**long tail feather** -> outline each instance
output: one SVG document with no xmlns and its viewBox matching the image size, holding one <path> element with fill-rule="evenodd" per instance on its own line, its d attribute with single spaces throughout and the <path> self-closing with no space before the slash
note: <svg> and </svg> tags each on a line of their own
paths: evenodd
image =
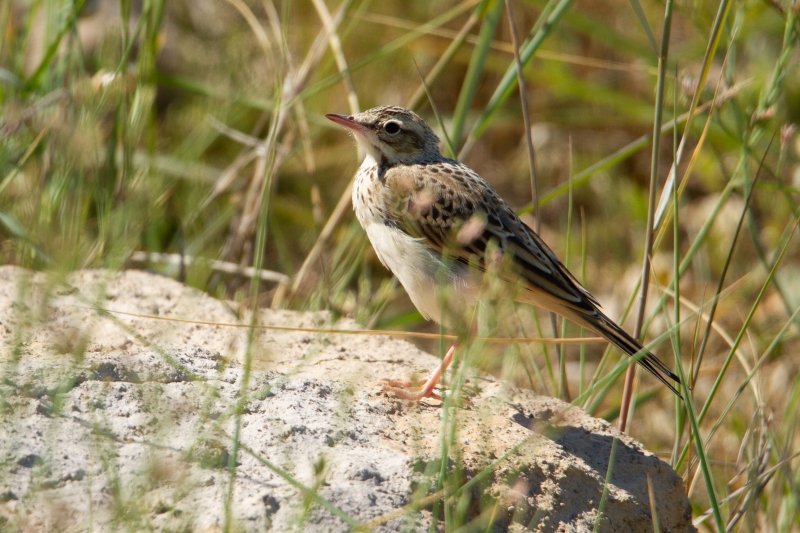
<svg viewBox="0 0 800 533">
<path fill-rule="evenodd" d="M 644 348 L 642 344 L 635 339 L 614 322 L 598 310 L 591 314 L 583 313 L 574 309 L 567 318 L 590 329 L 613 344 L 626 354 L 633 357 L 640 353 Z M 674 373 L 652 353 L 648 352 L 638 360 L 639 363 L 674 393 L 677 397 L 684 399 L 677 389 L 668 379 L 680 384 L 680 378 Z"/>
</svg>

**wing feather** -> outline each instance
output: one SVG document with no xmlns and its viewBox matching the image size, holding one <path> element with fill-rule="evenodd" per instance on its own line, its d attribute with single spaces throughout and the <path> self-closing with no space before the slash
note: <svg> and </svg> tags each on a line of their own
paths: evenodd
<svg viewBox="0 0 800 533">
<path fill-rule="evenodd" d="M 390 219 L 397 227 L 411 236 L 425 240 L 426 244 L 445 257 L 486 270 L 486 254 L 492 241 L 503 254 L 510 255 L 516 275 L 524 280 L 524 293 L 519 296 L 522 300 L 548 309 L 598 333 L 632 357 L 642 349 L 642 345 L 601 312 L 599 303 L 564 266 L 542 239 L 520 219 L 489 185 L 470 169 L 454 161 L 447 160 L 424 164 L 392 167 L 385 172 L 386 189 L 391 196 L 386 202 L 395 211 Z M 666 379 L 679 382 L 678 377 L 650 352 L 638 361 L 678 396 L 678 392 Z"/>
<path fill-rule="evenodd" d="M 533 230 L 523 223 L 519 218 L 491 187 L 469 168 L 456 162 L 450 161 L 421 165 L 392 167 L 385 172 L 385 182 L 392 197 L 388 203 L 396 210 L 392 218 L 399 228 L 413 237 L 425 239 L 429 245 L 442 255 L 467 264 L 471 263 L 485 270 L 487 247 L 492 240 L 502 253 L 510 255 L 517 275 L 533 286 L 549 292 L 585 311 L 592 311 L 599 305 L 596 299 L 581 285 Z"/>
</svg>

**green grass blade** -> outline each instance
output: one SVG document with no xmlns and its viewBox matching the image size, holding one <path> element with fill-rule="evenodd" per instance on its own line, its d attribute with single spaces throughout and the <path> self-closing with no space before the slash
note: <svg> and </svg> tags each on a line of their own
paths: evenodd
<svg viewBox="0 0 800 533">
<path fill-rule="evenodd" d="M 664 94 L 666 85 L 667 69 L 667 64 L 671 31 L 673 0 L 666 1 L 661 48 L 655 100 L 655 113 L 653 129 L 653 145 L 651 157 L 650 182 L 649 188 L 647 218 L 645 233 L 644 253 L 639 296 L 639 302 L 633 334 L 633 338 L 640 339 L 642 335 L 650 279 L 651 255 L 653 251 L 654 233 L 654 223 L 656 204 L 656 194 L 659 166 L 660 145 L 663 117 Z M 633 389 L 636 366 L 630 366 L 627 372 L 623 392 L 619 423 L 619 428 L 622 433 L 626 430 L 629 406 L 633 396 Z"/>
<path fill-rule="evenodd" d="M 684 136 L 678 150 L 678 158 L 681 157 L 683 145 L 691 128 L 695 112 L 698 107 L 700 96 L 707 80 L 722 33 L 722 29 L 726 20 L 730 6 L 730 0 L 721 0 L 707 45 L 697 86 L 694 92 L 688 113 L 688 118 L 684 132 Z M 664 214 L 669 201 L 669 192 L 672 188 L 671 181 L 676 179 L 675 164 L 667 178 L 656 213 L 655 222 L 655 228 L 658 229 L 663 221 Z"/>
<path fill-rule="evenodd" d="M 79 13 L 83 6 L 86 0 L 77 0 L 74 5 L 70 6 L 70 11 L 63 25 L 53 41 L 47 49 L 42 60 L 37 68 L 31 76 L 25 81 L 25 88 L 31 90 L 38 86 L 44 73 L 48 71 L 65 35 L 73 28 Z"/>
<path fill-rule="evenodd" d="M 731 263 L 735 247 L 745 218 L 749 210 L 755 186 L 758 182 L 759 177 L 775 135 L 773 135 L 760 163 L 759 169 L 754 178 L 752 183 L 745 187 L 746 191 L 743 209 L 737 223 L 729 249 L 719 277 L 718 285 L 713 298 L 701 344 L 696 356 L 695 364 L 691 375 L 692 383 L 696 382 L 703 359 L 717 307 L 719 295 L 724 285 L 727 273 Z"/>
<path fill-rule="evenodd" d="M 707 398 L 697 418 L 697 423 L 702 423 L 707 415 L 736 352 L 747 332 L 751 321 L 764 297 L 769 286 L 788 248 L 791 238 L 789 238 L 783 245 L 779 253 L 750 310 L 725 360 L 722 365 L 714 382 L 710 390 Z M 676 466 L 676 470 L 681 468 L 689 450 L 685 447 Z M 793 236 L 797 228 L 800 219 L 797 221 L 793 222 L 791 236 Z"/>
<path fill-rule="evenodd" d="M 657 56 L 661 55 L 655 37 L 639 0 L 630 0 L 630 4 L 640 23 L 652 47 L 654 52 Z"/>
<path fill-rule="evenodd" d="M 429 86 L 436 82 L 444 70 L 447 65 L 449 65 L 456 54 L 467 40 L 470 31 L 483 15 L 486 6 L 490 0 L 484 0 L 481 4 L 477 6 L 471 16 L 451 42 L 447 49 L 438 60 L 425 78 L 425 83 Z M 421 85 L 408 100 L 405 107 L 416 110 L 423 100 L 426 94 L 426 89 L 425 85 Z"/>
<path fill-rule="evenodd" d="M 607 470 L 600 501 L 597 510 L 597 514 L 593 528 L 593 533 L 599 533 L 604 511 L 607 501 L 609 492 L 609 488 L 612 483 L 613 469 L 616 453 L 616 449 L 619 441 L 615 436 L 613 439 L 609 457 Z"/>
<path fill-rule="evenodd" d="M 439 111 L 431 94 L 424 77 L 421 72 L 418 65 L 414 59 L 414 63 L 420 78 L 422 86 L 423 86 L 429 102 L 434 113 L 435 117 L 444 137 L 445 143 L 445 147 L 446 157 L 455 158 L 456 151 L 452 135 L 448 133 L 447 129 L 442 116 Z"/>
<path fill-rule="evenodd" d="M 372 64 L 401 49 L 436 28 L 448 22 L 476 5 L 480 0 L 466 0 L 430 21 L 421 25 L 416 29 L 378 49 L 350 66 L 346 72 L 352 74 L 368 65 Z M 338 83 L 344 76 L 344 72 L 337 72 L 308 87 L 288 102 L 287 106 L 293 105 L 296 100 L 305 100 Z"/>
<path fill-rule="evenodd" d="M 695 448 L 703 475 L 707 494 L 714 517 L 716 526 L 719 532 L 725 531 L 725 526 L 718 503 L 717 492 L 706 451 L 704 441 L 700 433 L 698 419 L 695 415 L 692 396 L 692 392 L 688 387 L 687 376 L 683 370 L 683 365 L 677 365 L 676 370 L 681 380 L 681 388 L 684 398 L 683 404 L 686 408 L 687 419 L 689 420 L 692 438 L 695 444 Z M 673 341 L 673 345 L 676 359 L 680 359 L 680 346 Z"/>
<path fill-rule="evenodd" d="M 457 147 L 461 145 L 461 139 L 466 118 L 472 104 L 478 84 L 483 75 L 485 61 L 496 32 L 504 4 L 503 0 L 491 0 L 487 7 L 476 46 L 473 51 L 455 108 L 452 121 L 451 134 L 453 140 Z"/>
<path fill-rule="evenodd" d="M 498 109 L 513 92 L 518 82 L 516 66 L 512 62 L 485 108 L 476 121 L 469 133 L 467 141 L 459 154 L 459 159 L 463 160 L 476 140 L 487 128 Z M 527 65 L 541 45 L 550 33 L 558 24 L 560 19 L 572 4 L 572 0 L 558 0 L 544 23 L 540 26 L 535 26 L 534 29 L 539 29 L 526 42 L 520 51 L 520 57 L 523 65 Z"/>
<path fill-rule="evenodd" d="M 610 168 L 626 160 L 647 146 L 652 141 L 652 134 L 642 136 L 585 169 L 575 174 L 572 180 L 573 187 L 582 185 L 597 173 Z M 540 205 L 545 205 L 568 192 L 570 185 L 568 181 L 540 196 Z M 677 125 L 685 124 L 689 117 L 689 113 L 684 113 L 676 120 L 672 120 L 663 125 L 661 130 L 662 134 L 669 132 Z M 533 212 L 533 207 L 531 203 L 517 210 L 520 215 Z M 706 104 L 698 109 L 698 111 L 709 108 L 710 104 Z M 734 92 L 724 97 L 729 98 Z"/>
</svg>

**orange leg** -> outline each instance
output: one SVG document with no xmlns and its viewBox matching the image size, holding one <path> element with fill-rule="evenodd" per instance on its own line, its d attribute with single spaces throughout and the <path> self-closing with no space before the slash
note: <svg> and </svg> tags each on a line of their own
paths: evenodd
<svg viewBox="0 0 800 533">
<path fill-rule="evenodd" d="M 384 390 L 392 393 L 402 399 L 418 401 L 424 398 L 431 398 L 439 400 L 443 398 L 434 391 L 440 380 L 443 372 L 448 368 L 452 361 L 456 347 L 455 343 L 449 350 L 440 364 L 430 375 L 422 387 L 416 390 L 411 390 L 411 383 L 403 381 L 384 380 Z"/>
</svg>

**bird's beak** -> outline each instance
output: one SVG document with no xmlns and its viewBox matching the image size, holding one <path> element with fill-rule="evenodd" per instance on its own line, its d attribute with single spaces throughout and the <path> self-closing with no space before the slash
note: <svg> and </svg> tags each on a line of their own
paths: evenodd
<svg viewBox="0 0 800 533">
<path fill-rule="evenodd" d="M 356 133 L 360 133 L 365 136 L 370 133 L 370 129 L 354 121 L 354 116 L 349 116 L 337 114 L 325 114 L 326 118 Z"/>
</svg>

